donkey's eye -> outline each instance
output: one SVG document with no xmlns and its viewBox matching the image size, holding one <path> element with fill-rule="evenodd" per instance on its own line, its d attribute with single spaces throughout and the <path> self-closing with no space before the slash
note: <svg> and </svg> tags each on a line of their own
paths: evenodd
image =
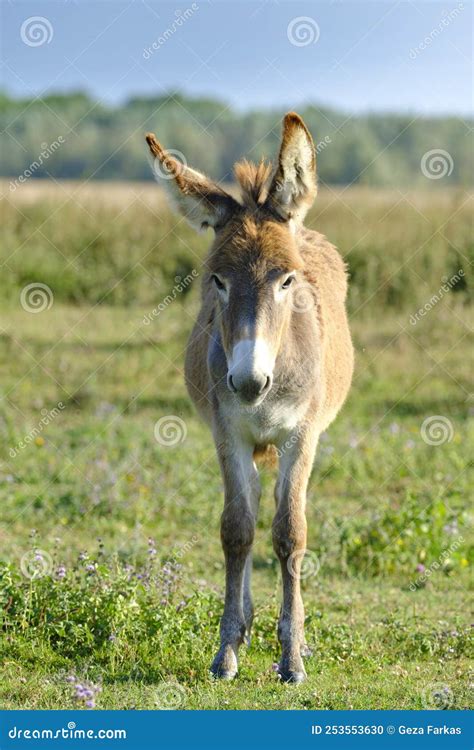
<svg viewBox="0 0 474 750">
<path fill-rule="evenodd" d="M 211 278 L 215 284 L 218 290 L 223 291 L 227 290 L 226 289 L 225 285 L 221 280 L 216 274 L 212 274 Z"/>
<path fill-rule="evenodd" d="M 295 278 L 294 276 L 289 276 L 283 283 L 281 286 L 282 289 L 288 289 L 291 285 L 293 282 Z"/>
</svg>

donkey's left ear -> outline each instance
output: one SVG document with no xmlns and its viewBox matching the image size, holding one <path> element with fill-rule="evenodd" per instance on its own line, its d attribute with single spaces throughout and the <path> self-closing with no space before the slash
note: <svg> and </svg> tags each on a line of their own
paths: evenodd
<svg viewBox="0 0 474 750">
<path fill-rule="evenodd" d="M 149 133 L 146 138 L 152 158 L 152 168 L 156 178 L 164 187 L 169 196 L 178 209 L 195 228 L 202 229 L 210 226 L 217 229 L 225 224 L 230 217 L 240 206 L 225 190 L 204 175 L 190 168 L 176 159 L 164 149 L 153 134 Z"/>
<path fill-rule="evenodd" d="M 313 202 L 317 192 L 316 161 L 314 145 L 311 135 L 301 118 L 295 112 L 290 112 L 285 117 L 283 123 L 283 134 L 277 166 L 270 187 L 267 200 L 269 207 L 285 220 L 294 219 L 297 223 L 301 222 Z"/>
</svg>

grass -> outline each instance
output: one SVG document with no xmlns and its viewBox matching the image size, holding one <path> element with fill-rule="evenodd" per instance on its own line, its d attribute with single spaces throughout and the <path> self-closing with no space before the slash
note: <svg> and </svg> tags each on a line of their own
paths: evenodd
<svg viewBox="0 0 474 750">
<path fill-rule="evenodd" d="M 183 351 L 196 309 L 199 285 L 166 306 L 149 326 L 142 321 L 173 287 L 175 276 L 197 266 L 207 240 L 195 237 L 150 201 L 133 203 L 140 185 L 102 202 L 86 194 L 79 206 L 64 194 L 22 201 L 17 193 L 2 209 L 7 233 L 0 252 L 4 266 L 0 363 L 3 396 L 0 407 L 0 597 L 2 637 L 0 641 L 0 705 L 4 708 L 167 708 L 465 708 L 472 704 L 472 631 L 468 608 L 473 562 L 472 517 L 468 500 L 472 487 L 472 393 L 469 355 L 469 206 L 459 194 L 438 192 L 410 197 L 356 190 L 336 196 L 324 192 L 311 221 L 343 248 L 354 275 L 349 305 L 358 361 L 352 391 L 344 410 L 321 442 L 310 484 L 308 503 L 309 552 L 303 584 L 312 657 L 307 663 L 308 682 L 298 687 L 280 685 L 271 665 L 279 659 L 275 627 L 279 601 L 279 574 L 270 543 L 273 471 L 263 470 L 264 497 L 256 535 L 254 589 L 257 611 L 251 648 L 242 650 L 240 675 L 232 685 L 212 682 L 207 671 L 217 644 L 223 590 L 223 563 L 218 531 L 223 493 L 211 438 L 191 408 L 182 380 Z M 35 315 L 18 303 L 23 285 L 37 281 L 48 284 L 55 298 L 51 308 Z M 153 439 L 156 420 L 177 414 L 186 425 L 186 439 L 167 448 Z M 409 320 L 459 267 L 466 273 L 414 326 Z M 441 427 L 441 437 L 424 422 L 433 416 Z"/>
</svg>

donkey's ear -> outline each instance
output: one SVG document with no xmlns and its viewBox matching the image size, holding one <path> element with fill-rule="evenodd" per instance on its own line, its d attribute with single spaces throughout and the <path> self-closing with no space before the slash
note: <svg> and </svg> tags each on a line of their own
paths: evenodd
<svg viewBox="0 0 474 750">
<path fill-rule="evenodd" d="M 232 213 L 239 208 L 239 204 L 227 193 L 215 183 L 204 175 L 190 168 L 166 152 L 153 134 L 149 133 L 146 138 L 152 158 L 152 168 L 157 180 L 162 183 L 168 194 L 179 210 L 195 228 L 202 229 L 210 226 L 217 229 L 226 223 Z"/>
<path fill-rule="evenodd" d="M 270 208 L 282 218 L 286 220 L 292 219 L 300 223 L 312 204 L 317 192 L 316 163 L 315 151 L 312 138 L 302 119 L 295 112 L 290 112 L 285 117 L 283 123 L 283 133 L 277 167 L 273 176 L 267 199 Z"/>
</svg>

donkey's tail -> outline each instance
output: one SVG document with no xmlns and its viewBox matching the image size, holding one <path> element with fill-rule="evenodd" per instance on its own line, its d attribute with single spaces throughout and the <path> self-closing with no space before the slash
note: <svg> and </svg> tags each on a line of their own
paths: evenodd
<svg viewBox="0 0 474 750">
<path fill-rule="evenodd" d="M 278 464 L 278 455 L 276 447 L 273 445 L 264 445 L 255 447 L 253 454 L 254 459 L 256 463 L 272 468 L 276 467 Z"/>
</svg>

